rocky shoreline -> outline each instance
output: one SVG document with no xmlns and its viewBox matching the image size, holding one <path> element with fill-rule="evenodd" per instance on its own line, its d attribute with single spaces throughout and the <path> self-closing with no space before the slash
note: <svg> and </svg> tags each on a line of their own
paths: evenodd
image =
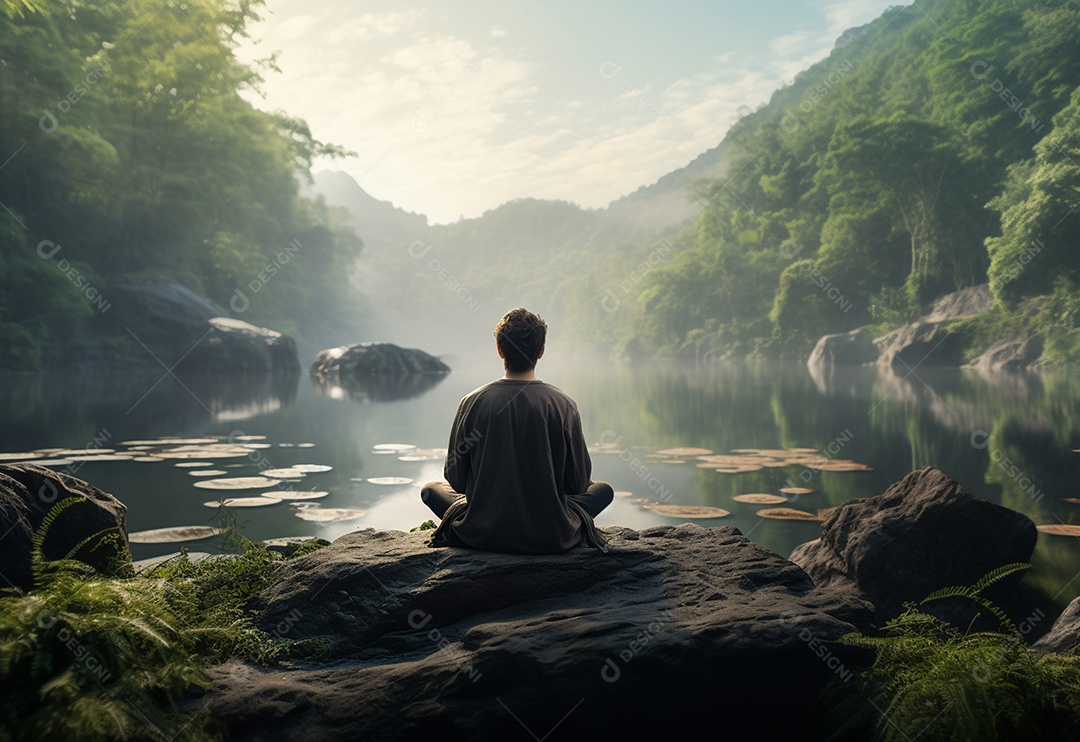
<svg viewBox="0 0 1080 742">
<path fill-rule="evenodd" d="M 349 738 L 400 739 L 544 738 L 558 728 L 561 737 L 661 734 L 673 727 L 746 729 L 760 735 L 810 738 L 830 724 L 820 698 L 825 688 L 850 682 L 866 662 L 865 651 L 836 642 L 846 634 L 876 632 L 909 601 L 919 601 L 934 589 L 972 584 L 991 569 L 1030 558 L 1038 534 L 1027 516 L 979 499 L 935 467 L 911 473 L 879 496 L 845 502 L 823 522 L 821 538 L 797 548 L 790 560 L 753 543 L 735 528 L 683 524 L 636 530 L 608 526 L 608 551 L 578 548 L 561 555 L 534 556 L 488 553 L 462 548 L 430 548 L 427 532 L 357 530 L 316 551 L 282 562 L 269 586 L 251 602 L 260 629 L 306 656 L 267 667 L 241 658 L 207 669 L 214 688 L 185 702 L 187 710 L 205 709 L 233 740 L 306 739 L 326 735 Z M 81 481 L 36 466 L 0 466 L 1 513 L 28 535 L 36 529 L 42 513 L 12 507 L 51 485 L 61 496 L 91 496 L 122 530 L 124 509 Z M 1075 643 L 1080 626 L 1080 598 L 1053 625 L 1045 614 L 1023 632 L 1036 651 L 1064 651 Z M 992 598 L 1019 623 L 1031 613 L 1012 580 L 999 584 Z M 952 601 L 938 615 L 968 625 L 975 619 L 970 604 Z M 78 530 L 56 534 L 51 553 L 64 553 L 63 539 L 84 539 Z"/>
<path fill-rule="evenodd" d="M 819 339 L 806 361 L 813 374 L 838 366 L 875 366 L 903 373 L 918 366 L 952 368 L 965 367 L 988 373 L 1028 371 L 1042 368 L 1046 365 L 1042 360 L 1043 340 L 1029 329 L 1013 337 L 1000 338 L 968 363 L 964 363 L 964 349 L 969 340 L 957 326 L 958 321 L 976 319 L 993 309 L 994 299 L 986 284 L 970 287 L 945 295 L 934 302 L 927 314 L 876 338 L 870 327 L 861 327 L 848 332 L 825 335 Z"/>
</svg>

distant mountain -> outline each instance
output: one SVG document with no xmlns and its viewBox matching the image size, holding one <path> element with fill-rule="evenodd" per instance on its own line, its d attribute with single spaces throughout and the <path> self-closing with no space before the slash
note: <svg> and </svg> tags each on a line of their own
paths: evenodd
<svg viewBox="0 0 1080 742">
<path fill-rule="evenodd" d="M 687 165 L 663 176 L 652 185 L 642 186 L 632 193 L 614 201 L 607 207 L 607 211 L 621 218 L 629 219 L 638 225 L 659 227 L 692 218 L 701 209 L 694 195 L 695 184 L 702 179 L 724 178 L 728 171 L 728 145 L 722 141 L 719 145 L 704 152 Z"/>
<path fill-rule="evenodd" d="M 320 171 L 305 195 L 323 197 L 329 205 L 345 207 L 352 215 L 351 225 L 366 245 L 357 265 L 358 287 L 367 297 L 375 314 L 372 324 L 387 333 L 375 339 L 422 345 L 433 352 L 449 352 L 446 323 L 471 328 L 464 334 L 487 339 L 491 325 L 507 308 L 526 305 L 558 322 L 569 318 L 571 326 L 600 311 L 599 324 L 607 320 L 598 300 L 610 286 L 639 279 L 635 261 L 648 257 L 642 251 L 690 222 L 701 208 L 694 197 L 697 180 L 722 176 L 727 171 L 726 147 L 721 143 L 681 168 L 601 209 L 584 209 L 570 202 L 527 198 L 511 200 L 474 218 L 443 225 L 430 225 L 426 216 L 405 211 L 366 192 L 349 174 L 338 171 Z"/>
</svg>

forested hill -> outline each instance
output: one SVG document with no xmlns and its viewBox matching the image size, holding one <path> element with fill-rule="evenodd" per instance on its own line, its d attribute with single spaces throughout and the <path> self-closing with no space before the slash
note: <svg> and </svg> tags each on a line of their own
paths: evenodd
<svg viewBox="0 0 1080 742">
<path fill-rule="evenodd" d="M 842 34 L 830 55 L 774 94 L 768 105 L 738 120 L 720 144 L 691 165 L 598 211 L 586 211 L 565 203 L 521 199 L 455 225 L 431 226 L 415 215 L 407 223 L 353 185 L 353 198 L 330 198 L 355 210 L 357 231 L 380 236 L 361 262 L 371 279 L 367 288 L 389 306 L 409 305 L 425 318 L 405 334 L 437 345 L 440 335 L 431 317 L 486 325 L 504 307 L 524 304 L 552 315 L 568 340 L 637 354 L 712 357 L 753 353 L 806 353 L 819 336 L 868 324 L 881 333 L 917 316 L 939 295 L 989 280 L 998 305 L 975 323 L 971 353 L 1000 338 L 1038 328 L 1046 341 L 1047 360 L 1080 360 L 1077 238 L 1080 234 L 1080 94 L 1075 93 L 1080 79 L 1080 3 L 1015 0 L 919 0 Z"/>
<path fill-rule="evenodd" d="M 132 344 L 109 288 L 123 282 L 176 282 L 224 307 L 240 305 L 245 320 L 293 333 L 319 332 L 330 318 L 347 317 L 357 301 L 347 278 L 361 244 L 324 206 L 299 198 L 298 187 L 314 156 L 343 153 L 315 139 L 303 121 L 257 110 L 241 94 L 258 86 L 261 70 L 240 64 L 232 52 L 262 3 L 256 2 L 163 3 L 159 0 L 0 0 L 0 263 L 0 367 L 36 368 L 86 355 L 120 359 Z M 238 289 L 245 293 L 244 303 L 233 302 Z"/>
<path fill-rule="evenodd" d="M 369 194 L 345 172 L 326 171 L 316 174 L 310 192 L 352 213 L 351 225 L 365 240 L 364 256 L 358 262 L 359 286 L 372 305 L 374 338 L 419 345 L 440 353 L 466 350 L 462 343 L 488 346 L 491 328 L 506 309 L 524 305 L 549 318 L 557 342 L 608 351 L 633 330 L 634 311 L 621 311 L 623 300 L 632 304 L 642 278 L 674 252 L 673 238 L 692 224 L 704 205 L 695 188 L 702 178 L 724 176 L 728 167 L 727 145 L 722 142 L 680 168 L 600 209 L 584 209 L 569 202 L 524 198 L 505 203 L 477 217 L 443 225 L 430 225 L 424 215 L 407 212 Z"/>
<path fill-rule="evenodd" d="M 1080 2 L 1058 0 L 917 0 L 912 6 L 892 8 L 867 26 L 846 33 L 828 58 L 799 75 L 793 84 L 775 93 L 768 106 L 738 121 L 726 136 L 733 176 L 707 186 L 709 205 L 697 221 L 687 248 L 643 280 L 631 340 L 646 353 L 720 354 L 755 350 L 804 351 L 821 335 L 874 322 L 884 329 L 921 313 L 934 296 L 988 280 L 999 303 L 983 322 L 983 336 L 1006 334 L 1033 323 L 1044 333 L 1051 359 L 1076 359 L 1080 244 L 1080 54 Z"/>
</svg>

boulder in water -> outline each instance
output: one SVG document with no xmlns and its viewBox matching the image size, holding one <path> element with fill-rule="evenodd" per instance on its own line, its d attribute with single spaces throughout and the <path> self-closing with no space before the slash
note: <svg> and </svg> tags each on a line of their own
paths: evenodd
<svg viewBox="0 0 1080 742">
<path fill-rule="evenodd" d="M 226 311 L 180 285 L 168 283 L 128 284 L 121 283 L 109 290 L 118 309 L 114 316 L 122 317 L 126 331 L 151 352 L 139 348 L 138 357 L 145 355 L 148 365 L 157 366 L 154 355 L 170 368 L 179 363 L 178 370 L 203 372 L 280 373 L 297 376 L 300 368 L 294 339 L 284 334 L 226 316 Z"/>
<path fill-rule="evenodd" d="M 907 601 L 918 602 L 934 591 L 944 587 L 973 585 L 985 574 L 1005 564 L 1030 561 L 1037 535 L 1034 523 L 1026 515 L 978 498 L 935 466 L 913 472 L 876 497 L 851 500 L 834 509 L 822 525 L 820 538 L 797 547 L 789 558 L 808 572 L 818 586 L 852 590 L 875 605 L 881 622 L 899 614 Z M 1008 589 L 1016 584 L 1016 579 L 998 585 L 995 595 L 1001 603 L 1008 597 Z"/>
<path fill-rule="evenodd" d="M 363 401 L 388 401 L 416 396 L 436 385 L 451 370 L 442 360 L 421 350 L 403 348 L 394 344 L 365 342 L 321 351 L 309 371 L 327 396 L 346 397 Z"/>
</svg>

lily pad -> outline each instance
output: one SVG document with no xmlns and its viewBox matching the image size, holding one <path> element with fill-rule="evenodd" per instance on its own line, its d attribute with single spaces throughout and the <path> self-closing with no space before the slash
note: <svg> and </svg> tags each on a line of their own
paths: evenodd
<svg viewBox="0 0 1080 742">
<path fill-rule="evenodd" d="M 733 496 L 733 500 L 738 502 L 747 503 L 769 505 L 779 504 L 787 502 L 787 498 L 781 496 L 764 493 L 751 493 Z"/>
<path fill-rule="evenodd" d="M 330 471 L 334 468 L 330 465 L 316 464 L 296 464 L 289 468 L 305 473 L 317 473 Z"/>
<path fill-rule="evenodd" d="M 411 484 L 414 480 L 410 478 L 402 477 L 377 477 L 366 479 L 370 483 L 380 485 L 400 485 Z"/>
<path fill-rule="evenodd" d="M 659 450 L 655 453 L 665 456 L 678 457 L 692 457 L 713 454 L 712 450 L 702 448 L 684 447 L 678 447 L 667 449 Z"/>
<path fill-rule="evenodd" d="M 1080 498 L 1066 497 L 1068 498 L 1062 498 L 1062 501 L 1067 503 L 1074 504 L 1080 504 Z"/>
<path fill-rule="evenodd" d="M 262 497 L 276 498 L 282 500 L 306 500 L 319 499 L 329 495 L 329 491 L 303 491 L 281 490 L 264 492 L 259 495 Z"/>
<path fill-rule="evenodd" d="M 255 489 L 263 488 L 278 485 L 279 481 L 274 479 L 255 476 L 257 477 L 239 477 L 214 479 L 196 482 L 194 486 L 198 488 L 218 490 L 232 490 Z"/>
<path fill-rule="evenodd" d="M 1036 526 L 1038 531 L 1049 535 L 1068 536 L 1080 536 L 1080 525 L 1068 524 L 1041 524 Z"/>
<path fill-rule="evenodd" d="M 217 444 L 219 439 L 210 437 L 194 438 L 170 437 L 148 440 L 134 440 L 121 442 L 120 445 L 130 446 L 143 445 L 196 445 Z"/>
<path fill-rule="evenodd" d="M 259 497 L 238 497 L 236 498 L 228 498 L 218 501 L 208 501 L 203 503 L 204 506 L 213 508 L 224 507 L 261 507 L 279 503 L 283 501 L 279 498 Z"/>
<path fill-rule="evenodd" d="M 801 487 L 786 487 L 778 489 L 780 493 L 793 496 L 810 494 L 814 492 L 813 489 Z"/>
<path fill-rule="evenodd" d="M 204 461 L 184 461 L 174 464 L 175 467 L 180 468 L 195 468 L 212 466 L 214 462 Z"/>
<path fill-rule="evenodd" d="M 188 471 L 188 475 L 195 477 L 210 477 L 208 476 L 219 477 L 229 473 L 225 470 L 206 469 L 204 470 L 194 470 Z"/>
<path fill-rule="evenodd" d="M 306 476 L 305 472 L 295 467 L 288 468 L 272 469 L 266 469 L 259 472 L 263 476 L 279 479 L 302 478 Z"/>
<path fill-rule="evenodd" d="M 46 454 L 40 453 L 32 453 L 28 452 L 26 453 L 0 453 L 0 461 L 13 461 L 26 460 L 40 458 Z"/>
<path fill-rule="evenodd" d="M 107 448 L 83 448 L 79 449 L 63 449 L 55 452 L 56 455 L 68 457 L 86 455 L 103 455 L 116 453 L 115 449 Z"/>
<path fill-rule="evenodd" d="M 164 458 L 190 460 L 233 458 L 249 456 L 253 453 L 249 448 L 227 444 L 187 446 L 162 450 L 157 454 Z"/>
<path fill-rule="evenodd" d="M 614 491 L 614 495 L 618 497 L 632 497 L 634 493 L 630 491 Z"/>
<path fill-rule="evenodd" d="M 791 508 L 780 508 L 768 508 L 759 510 L 755 513 L 760 517 L 765 518 L 785 520 L 816 521 L 822 520 L 817 514 Z"/>
<path fill-rule="evenodd" d="M 382 444 L 377 444 L 373 446 L 373 450 L 378 451 L 396 452 L 410 450 L 417 448 L 417 446 L 413 444 L 391 443 L 384 443 Z"/>
<path fill-rule="evenodd" d="M 306 521 L 319 522 L 334 522 L 358 519 L 366 514 L 364 510 L 345 508 L 331 508 L 309 507 L 298 509 L 294 512 L 295 516 Z"/>
<path fill-rule="evenodd" d="M 133 461 L 140 462 L 162 462 L 166 460 L 158 456 L 137 456 L 132 459 Z"/>
<path fill-rule="evenodd" d="M 729 511 L 717 507 L 673 504 L 659 504 L 648 507 L 651 512 L 667 517 L 694 519 L 702 519 L 721 518 L 730 515 Z"/>
<path fill-rule="evenodd" d="M 229 529 L 199 525 L 194 526 L 180 526 L 161 528 L 129 533 L 129 541 L 133 543 L 172 543 L 201 540 L 225 533 Z"/>
</svg>

